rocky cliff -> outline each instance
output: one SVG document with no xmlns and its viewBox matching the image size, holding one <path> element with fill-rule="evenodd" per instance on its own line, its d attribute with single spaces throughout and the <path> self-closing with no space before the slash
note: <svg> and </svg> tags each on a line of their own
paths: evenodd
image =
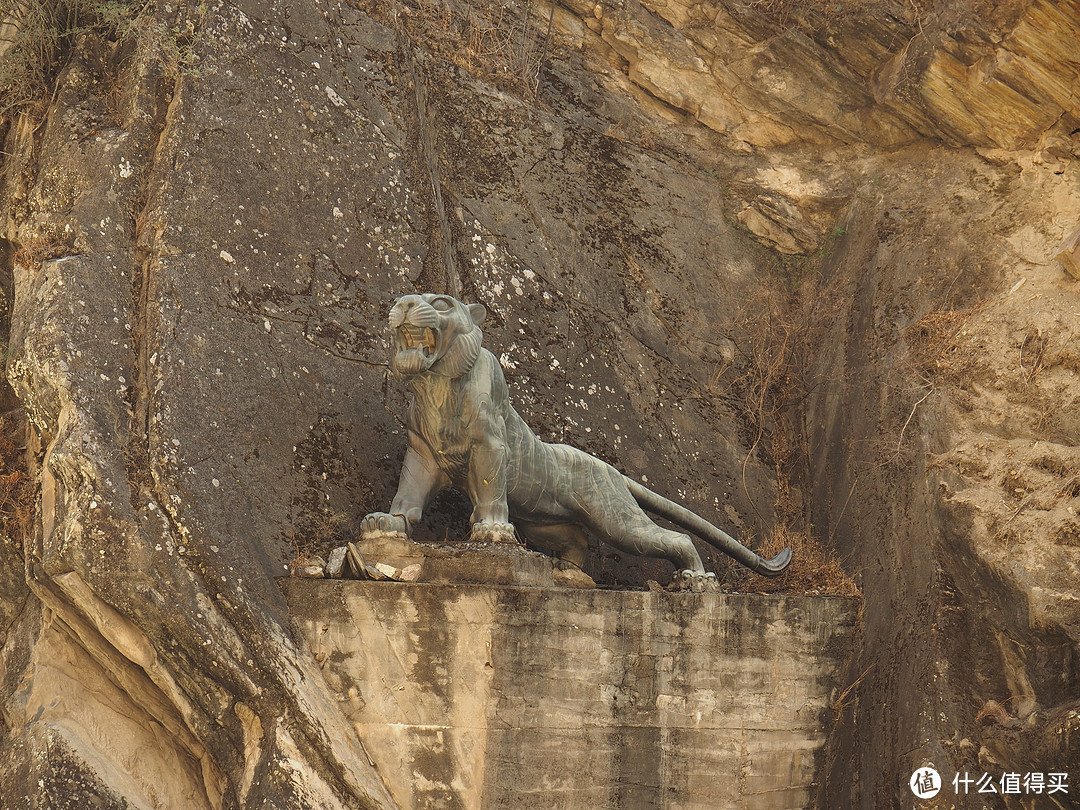
<svg viewBox="0 0 1080 810">
<path fill-rule="evenodd" d="M 440 288 L 489 307 L 485 339 L 501 359 L 520 409 L 543 437 L 574 442 L 753 540 L 781 517 L 801 516 L 861 582 L 866 599 L 860 651 L 848 666 L 846 699 L 818 778 L 820 806 L 902 807 L 910 771 L 931 760 L 942 771 L 1079 770 L 1076 722 L 1078 434 L 1077 273 L 1080 3 L 1072 2 L 766 2 L 342 3 L 319 0 L 245 0 L 234 4 L 72 5 L 73 28 L 51 44 L 38 91 L 3 106 L 0 267 L 7 304 L 8 425 L 28 422 L 7 463 L 24 451 L 34 498 L 0 545 L 0 692 L 5 744 L 0 752 L 0 807 L 42 807 L 381 807 L 393 802 L 296 634 L 275 581 L 291 557 L 350 536 L 358 517 L 389 502 L 402 448 L 403 396 L 385 375 L 385 310 L 395 294 Z M 634 584 L 668 575 L 663 566 L 596 552 L 588 565 L 600 581 Z M 467 508 L 444 497 L 425 535 L 461 537 Z M 35 4 L 5 11 L 4 32 L 28 31 Z"/>
</svg>

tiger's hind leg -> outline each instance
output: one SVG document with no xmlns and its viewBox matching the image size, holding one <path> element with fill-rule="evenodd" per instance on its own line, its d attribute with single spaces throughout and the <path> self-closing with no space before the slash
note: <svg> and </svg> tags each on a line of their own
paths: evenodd
<svg viewBox="0 0 1080 810">
<path fill-rule="evenodd" d="M 636 515 L 625 515 L 610 520 L 604 515 L 589 525 L 602 539 L 621 551 L 630 554 L 668 559 L 679 571 L 685 571 L 703 575 L 705 571 L 701 558 L 689 535 L 664 528 L 656 524 L 638 507 Z"/>
<path fill-rule="evenodd" d="M 659 526 L 642 509 L 629 491 L 621 474 L 611 467 L 605 464 L 591 468 L 591 487 L 579 491 L 590 493 L 579 501 L 584 524 L 603 540 L 627 554 L 668 559 L 676 568 L 673 585 L 678 589 L 698 592 L 718 590 L 715 574 L 706 572 L 700 556 L 689 535 Z"/>
<path fill-rule="evenodd" d="M 714 573 L 706 571 L 695 546 L 689 535 L 661 527 L 652 521 L 642 510 L 638 518 L 613 528 L 610 534 L 601 534 L 603 539 L 623 551 L 644 556 L 665 558 L 674 564 L 676 568 L 669 589 L 699 593 L 719 591 L 719 583 Z"/>
</svg>

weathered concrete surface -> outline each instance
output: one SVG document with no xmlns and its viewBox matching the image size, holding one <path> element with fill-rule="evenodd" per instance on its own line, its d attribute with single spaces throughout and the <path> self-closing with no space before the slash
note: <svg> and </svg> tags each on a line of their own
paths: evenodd
<svg viewBox="0 0 1080 810">
<path fill-rule="evenodd" d="M 280 581 L 294 617 L 349 719 L 356 725 L 375 764 L 401 808 L 754 808 L 806 808 L 839 683 L 838 674 L 852 642 L 857 599 L 492 587 L 484 586 L 312 581 L 289 579 Z"/>
</svg>

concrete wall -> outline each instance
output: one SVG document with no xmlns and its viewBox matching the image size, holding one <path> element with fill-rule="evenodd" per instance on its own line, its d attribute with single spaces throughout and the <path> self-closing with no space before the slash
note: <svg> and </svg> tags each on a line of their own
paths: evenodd
<svg viewBox="0 0 1080 810">
<path fill-rule="evenodd" d="M 836 598 L 524 588 L 291 579 L 282 583 L 296 620 L 382 776 L 402 808 L 710 808 L 803 808 L 809 804 L 816 762 L 838 687 L 838 673 L 850 645 L 858 603 Z"/>
</svg>

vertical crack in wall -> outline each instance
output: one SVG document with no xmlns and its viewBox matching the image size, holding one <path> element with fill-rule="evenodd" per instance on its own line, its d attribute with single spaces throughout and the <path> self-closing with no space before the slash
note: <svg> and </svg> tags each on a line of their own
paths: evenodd
<svg viewBox="0 0 1080 810">
<path fill-rule="evenodd" d="M 435 228 L 432 239 L 438 242 L 438 254 L 445 283 L 444 291 L 458 298 L 462 297 L 462 278 L 458 269 L 454 248 L 452 224 L 448 218 L 443 194 L 444 190 L 439 162 L 438 133 L 432 116 L 427 93 L 427 78 L 422 67 L 417 64 L 414 46 L 395 11 L 394 18 L 395 31 L 401 60 L 407 70 L 410 84 L 413 91 L 413 104 L 416 121 L 415 139 L 420 164 L 425 168 L 427 184 L 430 189 Z"/>
<path fill-rule="evenodd" d="M 169 532 L 180 544 L 188 539 L 188 532 L 179 519 L 155 467 L 152 431 L 157 361 L 154 343 L 158 328 L 163 325 L 160 311 L 153 309 L 155 289 L 160 280 L 159 265 L 165 252 L 162 240 L 167 223 L 155 218 L 155 187 L 164 182 L 162 171 L 175 118 L 183 106 L 185 85 L 193 80 L 182 70 L 165 64 L 164 58 L 156 53 L 142 55 L 142 65 L 132 65 L 129 81 L 145 83 L 140 92 L 143 108 L 153 105 L 147 121 L 141 121 L 136 128 L 143 130 L 137 137 L 149 141 L 144 153 L 145 165 L 140 169 L 139 186 L 133 201 L 132 271 L 130 307 L 130 336 L 133 355 L 132 383 L 129 389 L 130 423 L 125 458 L 133 509 L 137 511 L 150 501 L 167 524 Z"/>
<path fill-rule="evenodd" d="M 153 378 L 150 345 L 153 328 L 149 311 L 149 299 L 155 265 L 160 259 L 161 224 L 148 221 L 151 215 L 150 207 L 151 183 L 160 179 L 156 172 L 169 132 L 171 118 L 179 107 L 182 99 L 183 77 L 177 77 L 173 84 L 171 98 L 164 105 L 164 113 L 157 117 L 153 127 L 157 130 L 154 145 L 149 151 L 148 164 L 144 171 L 135 218 L 135 259 L 132 276 L 131 337 L 134 356 L 133 383 L 130 389 L 132 418 L 129 443 L 128 472 L 133 500 L 136 496 L 153 497 L 166 516 L 167 498 L 155 492 L 156 486 L 151 467 L 150 431 Z M 178 527 L 170 521 L 172 530 L 177 534 Z"/>
</svg>

